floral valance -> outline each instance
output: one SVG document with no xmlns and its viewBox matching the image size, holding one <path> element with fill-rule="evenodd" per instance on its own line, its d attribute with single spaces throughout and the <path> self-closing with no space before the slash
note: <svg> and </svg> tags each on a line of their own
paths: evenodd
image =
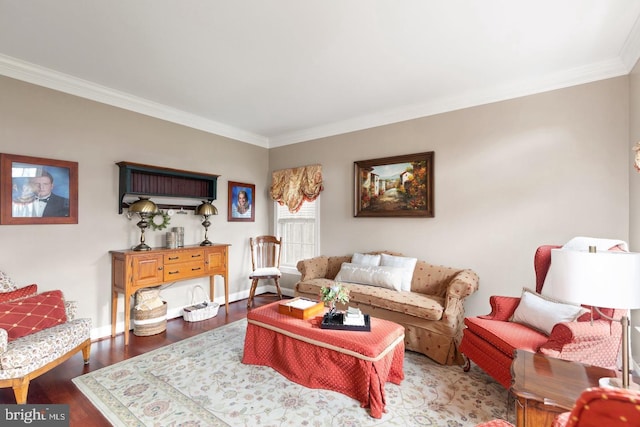
<svg viewBox="0 0 640 427">
<path fill-rule="evenodd" d="M 286 205 L 291 213 L 298 212 L 304 201 L 311 201 L 315 200 L 323 189 L 322 170 L 321 165 L 311 165 L 288 169 L 279 170 L 272 173 L 272 182 L 270 190 L 271 197 L 281 205 Z"/>
</svg>

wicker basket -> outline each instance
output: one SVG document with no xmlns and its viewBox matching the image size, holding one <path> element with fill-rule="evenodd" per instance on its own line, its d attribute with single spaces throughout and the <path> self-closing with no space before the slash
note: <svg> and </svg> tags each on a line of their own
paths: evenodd
<svg viewBox="0 0 640 427">
<path fill-rule="evenodd" d="M 165 301 L 162 306 L 148 310 L 144 310 L 134 309 L 133 326 L 133 333 L 138 336 L 148 336 L 160 333 L 166 330 L 167 320 L 166 321 L 167 307 L 167 303 Z"/>
<path fill-rule="evenodd" d="M 192 298 L 192 305 L 183 308 L 183 317 L 185 321 L 193 322 L 205 320 L 216 316 L 219 308 L 219 304 L 209 300 L 204 290 L 198 284 L 194 288 Z M 196 295 L 196 290 L 200 290 L 200 300 Z M 199 303 L 198 301 L 203 301 Z"/>
</svg>

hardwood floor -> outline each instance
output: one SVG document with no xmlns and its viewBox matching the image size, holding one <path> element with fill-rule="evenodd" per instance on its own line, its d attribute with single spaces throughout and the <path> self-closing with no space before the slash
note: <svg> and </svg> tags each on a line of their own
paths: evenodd
<svg viewBox="0 0 640 427">
<path fill-rule="evenodd" d="M 130 333 L 129 345 L 125 348 L 123 334 L 119 334 L 114 338 L 109 337 L 92 343 L 90 365 L 84 365 L 81 352 L 59 366 L 35 379 L 30 384 L 27 401 L 30 404 L 70 404 L 70 427 L 82 427 L 93 426 L 98 427 L 111 425 L 107 420 L 72 383 L 72 378 L 133 357 L 155 349 L 245 318 L 247 314 L 246 300 L 241 300 L 229 304 L 229 313 L 226 314 L 222 305 L 216 317 L 198 322 L 185 322 L 181 317 L 167 321 L 167 331 L 153 336 L 140 337 Z M 0 404 L 16 404 L 12 388 L 0 389 Z M 254 298 L 254 308 L 276 301 L 277 295 L 264 294 Z"/>
</svg>

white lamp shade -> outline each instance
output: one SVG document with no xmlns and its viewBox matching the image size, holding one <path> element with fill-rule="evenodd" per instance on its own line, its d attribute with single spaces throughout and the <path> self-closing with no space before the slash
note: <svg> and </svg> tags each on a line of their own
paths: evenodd
<svg viewBox="0 0 640 427">
<path fill-rule="evenodd" d="M 584 251 L 561 249 L 552 249 L 551 254 L 551 265 L 543 289 L 542 293 L 563 301 L 606 308 L 623 309 L 635 309 L 640 308 L 640 253 L 615 251 L 600 251 L 593 253 Z"/>
</svg>

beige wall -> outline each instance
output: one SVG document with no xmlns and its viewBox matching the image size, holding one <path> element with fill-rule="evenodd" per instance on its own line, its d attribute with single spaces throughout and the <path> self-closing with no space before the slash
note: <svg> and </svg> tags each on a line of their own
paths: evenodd
<svg viewBox="0 0 640 427">
<path fill-rule="evenodd" d="M 77 225 L 0 225 L 0 268 L 21 284 L 37 283 L 42 290 L 61 288 L 67 299 L 81 300 L 79 316 L 93 318 L 94 337 L 108 335 L 110 331 L 110 264 L 109 251 L 133 246 L 139 239 L 139 229 L 123 215 L 118 214 L 118 168 L 116 162 L 127 161 L 221 175 L 218 181 L 218 216 L 213 217 L 208 237 L 215 242 L 230 243 L 230 289 L 234 300 L 248 296 L 248 276 L 250 269 L 248 237 L 268 232 L 269 226 L 265 210 L 268 205 L 264 182 L 268 172 L 268 158 L 266 149 L 235 141 L 7 78 L 0 78 L 0 152 L 79 162 L 79 220 Z M 227 181 L 236 181 L 256 184 L 256 222 L 227 222 Z M 192 286 L 200 284 L 208 291 L 208 280 L 194 280 L 178 283 L 162 291 L 172 315 L 178 315 L 182 306 L 189 305 Z M 174 215 L 169 226 L 185 226 L 185 244 L 195 244 L 202 241 L 204 233 L 200 217 L 196 217 L 191 211 L 190 215 Z M 152 246 L 162 246 L 163 231 L 147 231 L 147 242 Z M 217 301 L 222 301 L 223 286 L 216 286 Z M 119 307 L 123 309 L 122 296 Z"/>
<path fill-rule="evenodd" d="M 271 170 L 321 162 L 326 182 L 321 202 L 321 252 L 329 255 L 388 248 L 438 264 L 475 269 L 481 277 L 481 290 L 467 301 L 468 314 L 486 313 L 490 294 L 518 295 L 523 286 L 533 286 L 532 256 L 538 244 L 563 242 L 576 235 L 629 239 L 629 196 L 630 170 L 629 77 L 619 78 L 298 144 L 268 150 L 6 78 L 0 78 L 0 152 L 79 161 L 79 225 L 0 226 L 0 267 L 21 284 L 38 283 L 42 289 L 62 288 L 67 298 L 81 300 L 80 315 L 92 317 L 98 337 L 109 334 L 110 282 L 109 250 L 130 247 L 140 238 L 134 222 L 117 213 L 117 162 L 121 160 L 219 174 L 217 206 L 221 214 L 212 220 L 211 240 L 231 243 L 230 259 L 232 300 L 247 297 L 249 264 L 248 237 L 270 231 L 272 209 L 266 193 Z M 435 218 L 353 218 L 353 161 L 435 150 Z M 229 180 L 256 184 L 256 223 L 226 222 L 227 184 Z M 196 284 L 206 284 L 198 280 L 178 283 L 162 291 L 174 316 L 189 302 L 188 291 Z M 201 241 L 203 233 L 199 218 L 191 215 L 172 218 L 171 226 L 185 225 L 187 244 Z M 149 232 L 148 243 L 160 247 L 162 232 Z M 290 276 L 284 281 L 291 286 L 296 276 Z M 220 285 L 215 294 L 220 302 L 222 294 Z"/>
<path fill-rule="evenodd" d="M 519 295 L 523 286 L 534 286 L 533 253 L 540 244 L 562 244 L 575 236 L 587 236 L 628 239 L 629 184 L 628 109 L 628 77 L 621 77 L 604 81 L 337 136 L 269 150 L 270 168 L 277 169 L 312 163 L 322 163 L 326 187 L 321 197 L 321 253 L 328 255 L 340 255 L 360 251 L 390 249 L 437 264 L 474 269 L 480 275 L 480 291 L 469 298 L 466 307 L 468 315 L 488 313 L 488 299 L 491 294 Z M 435 151 L 435 218 L 353 218 L 353 161 L 415 153 L 423 151 Z"/>
<path fill-rule="evenodd" d="M 640 174 L 636 172 L 633 167 L 633 161 L 629 161 L 630 174 L 629 197 L 630 201 L 629 218 L 630 249 L 636 252 L 640 251 Z M 636 64 L 629 76 L 629 96 L 630 100 L 629 117 L 630 126 L 629 139 L 629 150 L 632 160 L 635 153 L 632 149 L 640 139 L 640 65 Z M 634 329 L 631 334 L 631 339 L 632 353 L 636 361 L 640 359 L 640 334 Z M 632 325 L 636 326 L 640 326 L 640 310 L 637 310 L 632 313 Z"/>
</svg>

